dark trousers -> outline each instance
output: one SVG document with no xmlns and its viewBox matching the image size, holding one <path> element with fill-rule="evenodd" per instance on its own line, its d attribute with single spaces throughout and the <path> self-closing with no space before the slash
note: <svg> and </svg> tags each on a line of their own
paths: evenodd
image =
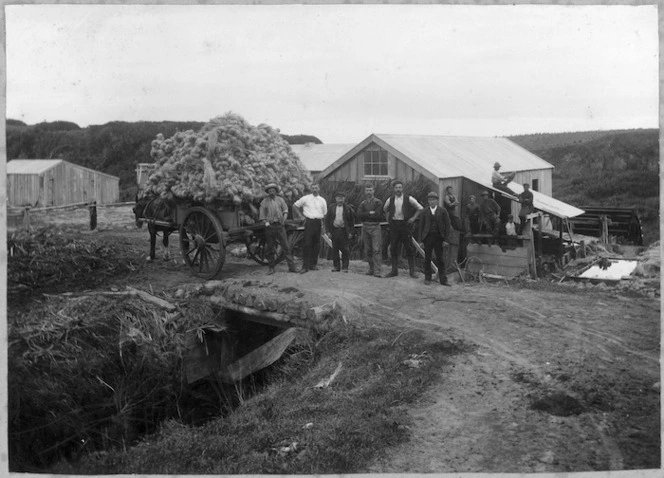
<svg viewBox="0 0 664 478">
<path fill-rule="evenodd" d="M 269 262 L 269 267 L 274 269 L 276 261 L 276 243 L 280 244 L 285 256 L 290 271 L 294 269 L 294 263 L 287 237 L 286 231 L 284 226 L 280 224 L 272 224 L 266 228 L 266 256 Z"/>
<path fill-rule="evenodd" d="M 303 269 L 309 269 L 317 265 L 318 256 L 320 251 L 320 246 L 322 226 L 322 220 L 318 219 L 310 219 L 305 219 L 303 238 Z"/>
<path fill-rule="evenodd" d="M 412 243 L 411 225 L 407 221 L 390 221 L 390 228 L 389 236 L 390 240 L 390 250 L 392 261 L 392 270 L 396 271 L 398 262 L 399 246 L 403 243 L 406 253 L 406 255 L 410 262 L 414 256 L 414 247 Z"/>
<path fill-rule="evenodd" d="M 435 253 L 436 259 L 435 263 L 439 272 L 439 278 L 442 283 L 446 281 L 445 269 L 443 251 L 443 238 L 438 234 L 431 234 L 430 232 L 424 240 L 424 254 L 425 252 L 424 267 L 425 279 L 431 280 L 432 276 L 432 269 L 431 265 L 432 259 L 432 252 Z"/>
<path fill-rule="evenodd" d="M 479 216 L 472 216 L 468 218 L 469 228 L 469 232 L 472 234 L 478 234 L 480 231 L 480 221 Z"/>
<path fill-rule="evenodd" d="M 332 256 L 334 268 L 339 271 L 341 265 L 341 269 L 347 270 L 349 265 L 349 246 L 348 235 L 345 228 L 338 228 L 334 227 L 331 232 L 332 250 Z M 341 262 L 339 257 L 341 251 Z"/>
</svg>

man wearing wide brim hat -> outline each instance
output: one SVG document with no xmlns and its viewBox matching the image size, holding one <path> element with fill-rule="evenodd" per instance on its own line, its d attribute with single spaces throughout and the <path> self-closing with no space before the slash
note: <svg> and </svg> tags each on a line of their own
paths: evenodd
<svg viewBox="0 0 664 478">
<path fill-rule="evenodd" d="M 284 252 L 288 266 L 289 272 L 296 272 L 294 261 L 288 241 L 284 225 L 288 215 L 288 207 L 283 198 L 277 195 L 279 188 L 277 184 L 271 183 L 264 188 L 269 195 L 261 201 L 259 212 L 259 221 L 265 224 L 266 228 L 266 253 L 269 263 L 268 275 L 275 273 L 276 255 L 276 243 L 278 242 Z"/>
<path fill-rule="evenodd" d="M 334 196 L 336 202 L 328 208 L 325 218 L 325 229 L 330 233 L 332 245 L 333 272 L 339 271 L 348 272 L 350 253 L 349 242 L 354 232 L 355 216 L 353 208 L 345 202 L 345 193 L 342 191 L 337 191 Z M 341 261 L 339 256 L 341 252 Z"/>
<path fill-rule="evenodd" d="M 430 284 L 432 276 L 432 256 L 435 251 L 436 265 L 438 267 L 439 281 L 441 285 L 449 286 L 445 270 L 443 242 L 447 240 L 451 227 L 450 217 L 446 209 L 439 206 L 439 195 L 435 192 L 430 192 L 427 197 L 428 207 L 425 208 L 420 217 L 419 234 L 420 241 L 424 250 L 425 258 L 424 262 L 425 284 Z"/>
<path fill-rule="evenodd" d="M 500 173 L 499 170 L 502 166 L 499 162 L 495 162 L 493 168 L 495 169 L 492 173 L 491 179 L 493 187 L 504 191 L 508 193 L 513 195 L 515 193 L 507 187 L 507 184 L 513 180 L 515 176 L 515 172 L 505 173 Z"/>
</svg>

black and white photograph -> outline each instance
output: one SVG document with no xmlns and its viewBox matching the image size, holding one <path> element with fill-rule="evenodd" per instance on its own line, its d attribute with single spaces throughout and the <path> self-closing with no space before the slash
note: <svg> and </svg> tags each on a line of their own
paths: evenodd
<svg viewBox="0 0 664 478">
<path fill-rule="evenodd" d="M 0 474 L 121 475 L 232 475 L 463 474 L 661 476 L 660 85 L 660 7 L 657 2 L 515 3 L 297 3 L 244 1 L 233 3 L 5 3 L 2 7 L 5 120 L 0 142 L 0 198 L 5 198 L 5 237 L 0 246 L 6 285 L 0 304 L 7 322 L 0 330 L 4 415 L 0 422 Z"/>
</svg>

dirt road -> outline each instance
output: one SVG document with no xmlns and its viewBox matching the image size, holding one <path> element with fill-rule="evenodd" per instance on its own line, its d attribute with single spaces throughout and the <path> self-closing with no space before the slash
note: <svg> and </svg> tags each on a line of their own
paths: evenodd
<svg viewBox="0 0 664 478">
<path fill-rule="evenodd" d="M 457 283 L 449 288 L 424 284 L 403 274 L 396 278 L 382 279 L 365 276 L 366 264 L 352 261 L 349 274 L 332 273 L 330 261 L 321 261 L 321 269 L 303 275 L 286 273 L 285 265 L 278 266 L 276 275 L 265 276 L 266 269 L 251 261 L 228 256 L 221 278 L 245 278 L 289 285 L 340 301 L 357 321 L 375 324 L 390 322 L 430 332 L 432 339 L 455 339 L 470 345 L 472 352 L 457 357 L 441 374 L 441 381 L 409 412 L 413 419 L 410 442 L 368 466 L 366 472 L 558 472 L 660 468 L 659 378 L 660 300 L 619 296 L 611 290 L 581 290 L 552 285 L 546 290 L 532 290 L 501 284 Z M 129 280 L 133 286 L 171 294 L 186 284 L 199 283 L 178 260 L 149 262 Z"/>
</svg>

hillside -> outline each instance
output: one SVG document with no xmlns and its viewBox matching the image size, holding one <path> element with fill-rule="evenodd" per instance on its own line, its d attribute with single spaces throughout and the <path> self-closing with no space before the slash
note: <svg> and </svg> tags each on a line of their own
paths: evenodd
<svg viewBox="0 0 664 478">
<path fill-rule="evenodd" d="M 636 208 L 641 219 L 646 244 L 659 240 L 659 131 L 655 129 L 637 130 L 623 130 L 517 136 L 508 138 L 554 165 L 553 180 L 553 193 L 556 198 L 577 206 L 604 206 Z"/>
</svg>

